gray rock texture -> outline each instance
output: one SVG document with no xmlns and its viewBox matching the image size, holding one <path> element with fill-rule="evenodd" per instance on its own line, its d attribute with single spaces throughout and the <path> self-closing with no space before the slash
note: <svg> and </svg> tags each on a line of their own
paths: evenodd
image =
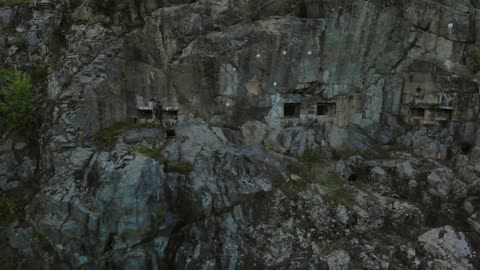
<svg viewBox="0 0 480 270">
<path fill-rule="evenodd" d="M 480 5 L 477 1 L 417 0 L 197 0 L 136 0 L 114 1 L 69 0 L 37 0 L 0 2 L 0 60 L 9 68 L 16 68 L 31 75 L 35 91 L 43 98 L 34 140 L 24 140 L 11 130 L 0 130 L 0 263 L 8 269 L 451 269 L 480 269 L 480 76 L 474 66 L 476 50 L 480 50 Z"/>
</svg>

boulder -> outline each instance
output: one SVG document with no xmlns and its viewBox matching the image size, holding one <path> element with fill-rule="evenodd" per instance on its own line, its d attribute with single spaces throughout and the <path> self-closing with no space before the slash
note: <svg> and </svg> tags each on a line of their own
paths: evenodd
<svg viewBox="0 0 480 270">
<path fill-rule="evenodd" d="M 342 250 L 336 250 L 329 254 L 327 258 L 327 262 L 328 264 L 329 270 L 346 270 L 350 269 L 350 260 L 351 260 L 349 255 L 346 251 Z"/>
<path fill-rule="evenodd" d="M 469 270 L 473 269 L 470 260 L 473 252 L 465 236 L 462 232 L 457 232 L 450 226 L 442 226 L 444 227 L 434 228 L 418 237 L 418 241 L 419 243 L 425 251 L 433 267 L 432 269 L 442 269 L 446 270 L 448 269 Z"/>
</svg>

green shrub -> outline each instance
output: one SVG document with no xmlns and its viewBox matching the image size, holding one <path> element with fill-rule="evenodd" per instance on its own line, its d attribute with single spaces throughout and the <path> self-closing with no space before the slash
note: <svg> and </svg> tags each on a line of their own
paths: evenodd
<svg viewBox="0 0 480 270">
<path fill-rule="evenodd" d="M 0 79 L 3 85 L 0 89 L 0 124 L 1 128 L 6 130 L 13 129 L 18 132 L 18 134 L 29 138 L 33 132 L 35 124 L 35 111 L 40 103 L 40 98 L 33 92 L 31 80 L 29 76 L 18 71 L 10 70 L 0 70 Z"/>
<path fill-rule="evenodd" d="M 28 46 L 28 39 L 24 36 L 19 37 L 16 41 L 16 46 L 21 49 L 26 49 Z"/>
<path fill-rule="evenodd" d="M 266 149 L 271 150 L 273 149 L 273 140 L 270 138 L 266 139 L 264 142 L 264 146 L 265 144 Z"/>
<path fill-rule="evenodd" d="M 164 218 L 167 216 L 167 212 L 163 209 L 162 208 L 158 208 L 155 214 L 156 214 L 157 218 L 160 220 L 166 219 Z"/>
<path fill-rule="evenodd" d="M 49 70 L 48 66 L 43 63 L 36 61 L 33 65 L 30 71 L 31 77 L 31 78 L 33 85 L 36 85 L 40 83 L 44 83 L 49 74 Z"/>
<path fill-rule="evenodd" d="M 480 70 L 480 52 L 479 54 L 478 50 L 473 50 L 468 57 L 467 61 L 467 65 L 473 73 L 477 74 Z"/>
</svg>

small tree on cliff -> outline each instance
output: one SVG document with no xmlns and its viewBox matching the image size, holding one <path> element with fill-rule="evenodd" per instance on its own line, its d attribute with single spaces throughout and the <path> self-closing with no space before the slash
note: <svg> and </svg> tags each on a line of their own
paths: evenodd
<svg viewBox="0 0 480 270">
<path fill-rule="evenodd" d="M 6 131 L 12 129 L 20 135 L 27 137 L 31 136 L 34 128 L 35 118 L 34 112 L 40 101 L 39 97 L 34 94 L 30 77 L 27 75 L 15 70 L 0 70 L 0 130 Z"/>
</svg>

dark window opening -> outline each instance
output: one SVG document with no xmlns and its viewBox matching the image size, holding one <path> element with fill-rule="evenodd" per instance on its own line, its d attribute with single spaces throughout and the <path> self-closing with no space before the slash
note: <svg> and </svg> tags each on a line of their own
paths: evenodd
<svg viewBox="0 0 480 270">
<path fill-rule="evenodd" d="M 165 119 L 170 120 L 178 120 L 178 111 L 176 110 L 165 110 L 163 113 L 163 117 L 164 115 Z"/>
<path fill-rule="evenodd" d="M 419 86 L 417 89 L 416 87 L 416 93 L 418 93 L 418 94 L 422 92 L 422 90 Z"/>
<path fill-rule="evenodd" d="M 139 114 L 140 117 L 143 118 L 152 118 L 153 116 L 153 111 L 151 110 L 138 110 Z"/>
<path fill-rule="evenodd" d="M 334 103 L 318 103 L 317 106 L 317 115 L 320 116 L 331 116 L 335 114 L 336 112 L 336 104 Z"/>
<path fill-rule="evenodd" d="M 284 117 L 288 117 L 299 118 L 300 116 L 300 103 L 285 103 L 284 106 Z"/>
<path fill-rule="evenodd" d="M 438 121 L 440 126 L 443 128 L 447 128 L 448 126 L 449 121 L 444 120 L 440 120 Z"/>
<path fill-rule="evenodd" d="M 436 110 L 435 111 L 435 119 L 440 121 L 443 120 L 451 120 L 453 115 L 453 111 L 448 109 L 438 109 Z"/>
<path fill-rule="evenodd" d="M 411 111 L 412 116 L 417 117 L 422 117 L 422 119 L 425 115 L 425 109 L 423 108 L 412 108 Z"/>
<path fill-rule="evenodd" d="M 461 145 L 461 151 L 463 155 L 468 155 L 472 151 L 473 145 L 470 143 L 466 142 Z"/>
<path fill-rule="evenodd" d="M 176 134 L 175 130 L 171 129 L 167 129 L 169 130 L 166 130 L 166 137 L 168 138 L 172 138 L 176 136 Z"/>
<path fill-rule="evenodd" d="M 298 17 L 301 18 L 308 18 L 307 5 L 304 3 L 300 3 L 298 10 Z"/>
<path fill-rule="evenodd" d="M 410 82 L 413 82 L 414 78 L 414 75 L 412 74 L 409 76 Z"/>
<path fill-rule="evenodd" d="M 440 106 L 447 106 L 449 105 L 449 101 L 448 103 L 446 96 L 442 95 L 443 96 L 440 96 L 439 102 Z"/>
</svg>

